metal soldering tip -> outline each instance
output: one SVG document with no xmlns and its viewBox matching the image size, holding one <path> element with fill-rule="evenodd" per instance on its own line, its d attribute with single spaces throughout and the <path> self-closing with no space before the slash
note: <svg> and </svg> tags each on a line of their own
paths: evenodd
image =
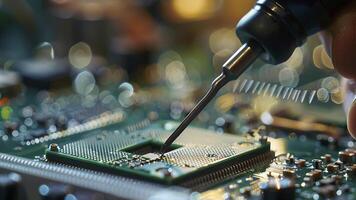
<svg viewBox="0 0 356 200">
<path fill-rule="evenodd" d="M 206 106 L 216 94 L 222 86 L 223 87 L 229 80 L 226 75 L 222 73 L 214 80 L 211 87 L 204 97 L 200 100 L 198 104 L 194 107 L 184 119 L 182 122 L 175 130 L 166 141 L 162 147 L 161 150 L 161 156 L 163 156 L 165 152 L 166 153 L 170 146 L 186 128 L 199 114 Z"/>
<path fill-rule="evenodd" d="M 213 98 L 217 93 L 224 85 L 230 81 L 239 77 L 258 57 L 262 51 L 262 48 L 261 48 L 253 42 L 250 42 L 245 44 L 231 56 L 228 60 L 223 66 L 223 71 L 212 83 L 211 87 L 207 93 L 190 112 L 184 119 L 180 125 L 176 129 L 165 142 L 161 149 L 161 156 L 162 158 L 171 145 L 185 129 L 199 114 Z"/>
</svg>

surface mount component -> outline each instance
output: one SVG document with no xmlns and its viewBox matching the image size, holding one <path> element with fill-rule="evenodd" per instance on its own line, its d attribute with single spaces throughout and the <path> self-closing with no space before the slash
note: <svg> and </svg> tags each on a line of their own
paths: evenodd
<svg viewBox="0 0 356 200">
<path fill-rule="evenodd" d="M 250 171 L 261 169 L 268 165 L 274 157 L 274 153 L 270 149 L 270 144 L 264 140 L 260 140 L 250 137 L 246 137 L 223 134 L 217 134 L 206 129 L 194 128 L 189 128 L 184 131 L 190 132 L 179 138 L 175 143 L 170 146 L 169 150 L 164 157 L 160 157 L 160 149 L 163 143 L 170 133 L 171 129 L 163 128 L 169 126 L 173 128 L 177 125 L 170 122 L 154 124 L 144 129 L 128 132 L 123 129 L 110 132 L 102 132 L 93 136 L 68 143 L 58 144 L 58 148 L 49 148 L 46 152 L 46 158 L 51 161 L 93 169 L 116 174 L 155 182 L 170 185 L 180 185 L 196 189 L 206 187 L 221 181 L 225 181 L 229 179 Z"/>
<path fill-rule="evenodd" d="M 17 73 L 13 72 L 0 70 L 0 99 L 4 97 L 10 97 L 10 98 L 14 97 L 21 92 L 22 88 L 21 83 L 22 83 L 21 79 Z"/>
</svg>

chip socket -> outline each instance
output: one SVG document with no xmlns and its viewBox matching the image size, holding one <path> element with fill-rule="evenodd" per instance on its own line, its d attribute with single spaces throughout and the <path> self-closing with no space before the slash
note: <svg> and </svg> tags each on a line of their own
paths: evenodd
<svg viewBox="0 0 356 200">
<path fill-rule="evenodd" d="M 161 122 L 142 129 L 129 132 L 125 129 L 113 131 L 102 132 L 92 136 L 72 142 L 66 143 L 59 143 L 60 148 L 59 151 L 46 150 L 46 157 L 48 161 L 57 162 L 105 172 L 170 185 L 181 185 L 199 190 L 212 185 L 235 177 L 252 170 L 256 170 L 265 169 L 274 157 L 274 152 L 270 151 L 270 144 L 267 142 L 261 142 L 255 138 L 238 136 L 226 134 L 216 134 L 215 132 L 205 129 L 189 127 L 185 131 L 176 141 L 164 157 L 160 157 L 158 151 L 164 142 L 169 136 L 172 131 L 164 128 L 165 124 L 174 122 Z"/>
</svg>

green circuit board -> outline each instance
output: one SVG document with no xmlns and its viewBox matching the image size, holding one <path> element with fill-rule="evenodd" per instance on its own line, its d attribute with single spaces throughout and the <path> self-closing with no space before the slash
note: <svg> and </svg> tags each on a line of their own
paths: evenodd
<svg viewBox="0 0 356 200">
<path fill-rule="evenodd" d="M 317 195 L 322 199 L 332 194 L 344 199 L 355 199 L 355 142 L 349 138 L 333 138 L 325 134 L 312 134 L 281 129 L 270 126 L 252 125 L 247 129 L 243 116 L 245 108 L 241 108 L 233 118 L 234 124 L 228 125 L 228 118 L 224 118 L 225 124 L 219 126 L 221 118 L 210 118 L 208 122 L 198 118 L 171 147 L 164 157 L 160 157 L 159 152 L 162 144 L 174 130 L 180 121 L 170 119 L 165 108 L 161 110 L 153 105 L 140 105 L 135 108 L 118 108 L 117 103 L 105 104 L 98 102 L 89 108 L 82 105 L 79 97 L 75 95 L 50 97 L 38 102 L 29 98 L 25 101 L 11 101 L 12 114 L 9 119 L 0 123 L 0 149 L 3 159 L 0 164 L 4 164 L 8 155 L 10 161 L 17 161 L 21 163 L 27 163 L 25 169 L 46 164 L 82 170 L 80 174 L 89 171 L 93 174 L 101 174 L 110 175 L 110 179 L 123 178 L 122 185 L 130 185 L 130 188 L 135 188 L 137 183 L 146 183 L 151 186 L 169 187 L 173 185 L 199 192 L 199 199 L 226 199 L 226 197 L 248 199 L 258 197 L 271 190 L 279 191 L 277 185 L 288 179 L 294 181 L 286 190 L 294 187 L 296 199 L 309 199 Z M 50 168 L 38 169 L 41 174 L 47 174 Z M 67 172 L 59 171 L 56 174 L 60 179 Z M 217 112 L 208 108 L 206 114 Z M 305 166 L 298 165 L 304 159 Z M 85 185 L 88 180 L 82 180 L 81 184 Z M 52 131 L 51 126 L 57 126 L 56 130 Z M 331 156 L 330 160 L 326 160 L 326 155 Z M 12 162 L 11 170 L 15 167 Z M 67 119 L 63 124 L 63 118 Z M 267 188 L 261 187 L 267 184 Z M 137 189 L 143 191 L 142 187 Z"/>
<path fill-rule="evenodd" d="M 257 171 L 269 165 L 275 154 L 270 149 L 270 144 L 266 141 L 247 137 L 228 135 L 219 135 L 206 129 L 196 128 L 188 128 L 182 136 L 171 146 L 170 151 L 161 157 L 159 151 L 163 143 L 173 129 L 165 129 L 164 126 L 174 127 L 174 123 L 169 122 L 153 124 L 143 129 L 129 132 L 125 130 L 105 131 L 87 138 L 60 144 L 55 148 L 46 150 L 46 157 L 49 161 L 63 163 L 102 171 L 171 185 L 172 184 L 180 185 L 197 188 L 206 185 L 211 185 L 220 181 L 225 181 L 252 170 Z"/>
</svg>

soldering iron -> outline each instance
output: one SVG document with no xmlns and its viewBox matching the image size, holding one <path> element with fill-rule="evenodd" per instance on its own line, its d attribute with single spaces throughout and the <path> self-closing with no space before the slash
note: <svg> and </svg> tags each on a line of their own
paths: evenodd
<svg viewBox="0 0 356 200">
<path fill-rule="evenodd" d="M 164 144 L 161 150 L 162 155 L 166 152 L 168 148 L 213 98 L 221 88 L 229 82 L 238 78 L 248 67 L 252 65 L 257 58 L 260 58 L 267 63 L 276 65 L 286 61 L 293 53 L 295 49 L 303 44 L 308 37 L 328 27 L 331 23 L 337 12 L 345 5 L 353 0 L 258 0 L 254 6 L 238 23 L 236 29 L 236 33 L 243 45 L 222 65 L 222 73 L 212 82 L 210 90 L 206 94 L 190 112 L 167 140 Z"/>
</svg>

